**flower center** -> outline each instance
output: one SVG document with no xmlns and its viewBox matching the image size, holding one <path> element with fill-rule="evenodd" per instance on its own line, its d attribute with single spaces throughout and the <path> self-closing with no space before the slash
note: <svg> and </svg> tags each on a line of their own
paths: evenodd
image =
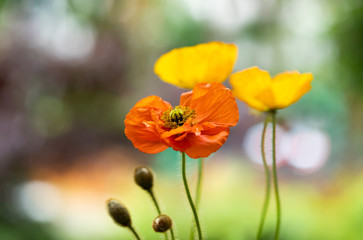
<svg viewBox="0 0 363 240">
<path fill-rule="evenodd" d="M 164 112 L 161 118 L 162 121 L 164 121 L 164 126 L 168 128 L 176 128 L 183 125 L 189 118 L 194 118 L 195 116 L 195 111 L 191 109 L 188 107 L 177 106 L 169 109 Z"/>
<path fill-rule="evenodd" d="M 179 126 L 183 125 L 184 121 L 184 111 L 182 109 L 178 108 L 175 109 L 170 112 L 170 119 L 172 123 L 176 123 Z"/>
</svg>

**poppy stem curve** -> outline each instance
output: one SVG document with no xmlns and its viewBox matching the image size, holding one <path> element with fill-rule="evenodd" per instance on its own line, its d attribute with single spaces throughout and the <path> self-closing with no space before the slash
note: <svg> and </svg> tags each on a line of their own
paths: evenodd
<svg viewBox="0 0 363 240">
<path fill-rule="evenodd" d="M 255 239 L 259 240 L 261 237 L 265 220 L 269 204 L 270 198 L 271 186 L 270 173 L 268 165 L 266 160 L 265 149 L 265 138 L 268 122 L 269 124 L 269 116 L 266 116 L 263 126 L 262 134 L 261 139 L 261 152 L 263 163 L 265 174 L 265 183 L 266 187 L 265 194 L 265 198 L 261 215 L 261 217 L 257 234 L 257 238 Z"/>
<path fill-rule="evenodd" d="M 275 193 L 276 202 L 277 220 L 276 226 L 275 235 L 274 239 L 277 240 L 279 239 L 280 228 L 281 216 L 281 207 L 279 194 L 278 181 L 277 175 L 276 158 L 276 112 L 277 111 L 274 110 L 270 111 L 271 115 L 272 129 L 272 148 L 273 168 L 273 181 Z"/>
<path fill-rule="evenodd" d="M 186 175 L 186 157 L 184 152 L 182 152 L 182 172 L 183 182 L 188 200 L 192 210 L 198 233 L 198 239 L 201 240 L 202 240 L 202 233 L 201 229 L 197 212 L 195 206 L 191 197 L 190 191 L 188 185 Z"/>
<path fill-rule="evenodd" d="M 147 191 L 151 197 L 156 208 L 159 215 L 161 215 L 161 211 L 159 205 L 153 192 L 151 188 L 150 190 L 147 190 Z M 173 228 L 170 228 L 170 231 L 172 240 L 176 239 L 175 238 L 174 235 Z M 166 232 L 165 233 L 165 239 L 168 240 L 168 236 Z"/>
<path fill-rule="evenodd" d="M 201 193 L 202 184 L 203 174 L 204 158 L 199 158 L 198 161 L 198 176 L 196 189 L 195 206 L 197 211 L 199 210 L 199 206 Z M 190 240 L 194 239 L 194 226 L 191 226 L 190 236 Z"/>
<path fill-rule="evenodd" d="M 137 240 L 141 240 L 135 229 L 131 226 L 128 227 L 134 235 Z"/>
<path fill-rule="evenodd" d="M 161 214 L 161 211 L 158 203 L 152 190 L 153 189 L 151 189 L 147 191 L 151 197 L 154 204 L 156 208 L 159 215 Z"/>
</svg>

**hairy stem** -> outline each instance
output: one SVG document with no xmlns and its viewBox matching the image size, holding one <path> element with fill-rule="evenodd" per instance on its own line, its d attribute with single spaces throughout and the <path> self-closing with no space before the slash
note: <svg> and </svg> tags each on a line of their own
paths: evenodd
<svg viewBox="0 0 363 240">
<path fill-rule="evenodd" d="M 197 212 L 199 209 L 199 207 L 201 192 L 202 185 L 203 173 L 204 160 L 203 158 L 199 158 L 198 161 L 198 176 L 196 190 L 195 205 Z M 194 238 L 194 226 L 191 226 L 190 237 L 191 240 Z"/>
<path fill-rule="evenodd" d="M 149 193 L 156 208 L 159 215 L 161 214 L 161 211 L 158 203 L 152 190 L 151 188 L 149 191 L 148 189 L 148 193 Z"/>
<path fill-rule="evenodd" d="M 149 191 L 148 189 L 148 192 L 150 195 L 156 208 L 159 215 L 161 214 L 161 211 L 158 203 L 152 190 L 151 188 Z M 174 240 L 175 239 L 173 229 L 172 227 L 170 230 L 172 240 Z M 168 238 L 168 236 L 166 232 L 165 234 L 165 239 L 167 240 Z"/>
<path fill-rule="evenodd" d="M 198 239 L 201 240 L 202 240 L 202 232 L 201 230 L 197 212 L 194 204 L 192 200 L 190 192 L 187 181 L 186 174 L 186 159 L 185 154 L 186 153 L 182 152 L 182 172 L 183 182 L 188 200 L 192 210 L 198 233 Z"/>
<path fill-rule="evenodd" d="M 137 240 L 141 240 L 135 229 L 131 226 L 128 227 L 134 235 Z"/>
<path fill-rule="evenodd" d="M 268 165 L 266 160 L 265 149 L 265 138 L 267 126 L 269 121 L 269 117 L 267 116 L 266 116 L 263 127 L 261 141 L 261 152 L 263 163 L 265 174 L 265 185 L 266 189 L 265 194 L 265 198 L 262 211 L 260 222 L 257 235 L 257 240 L 261 238 L 262 233 L 268 208 L 270 197 L 271 188 L 270 177 L 270 173 Z"/>
<path fill-rule="evenodd" d="M 277 174 L 276 159 L 276 111 L 271 111 L 272 125 L 272 147 L 273 167 L 273 181 L 275 193 L 276 203 L 277 217 L 277 221 L 276 226 L 275 235 L 274 239 L 277 240 L 279 239 L 280 228 L 281 216 L 281 210 L 279 193 L 278 182 Z"/>
</svg>

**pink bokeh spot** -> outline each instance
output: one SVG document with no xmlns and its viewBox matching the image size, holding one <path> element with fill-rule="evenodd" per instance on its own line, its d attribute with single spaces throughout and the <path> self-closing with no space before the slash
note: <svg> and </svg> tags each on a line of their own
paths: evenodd
<svg viewBox="0 0 363 240">
<path fill-rule="evenodd" d="M 297 172 L 303 174 L 308 174 L 317 171 L 325 164 L 328 159 L 331 148 L 329 136 L 320 129 L 310 127 L 296 123 L 291 126 L 290 130 L 286 130 L 277 125 L 276 128 L 276 152 L 277 168 L 287 164 Z M 249 128 L 242 143 L 243 150 L 249 160 L 261 166 L 263 165 L 261 154 L 261 137 L 263 126 L 262 124 L 257 124 Z M 265 147 L 266 159 L 269 166 L 272 166 L 272 130 L 271 126 L 268 126 L 265 139 Z"/>
</svg>

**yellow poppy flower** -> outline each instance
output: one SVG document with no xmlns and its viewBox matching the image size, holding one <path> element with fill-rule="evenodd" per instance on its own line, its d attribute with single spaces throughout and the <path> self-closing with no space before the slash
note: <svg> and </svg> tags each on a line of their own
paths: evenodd
<svg viewBox="0 0 363 240">
<path fill-rule="evenodd" d="M 273 78 L 271 78 L 269 73 L 256 67 L 252 67 L 230 75 L 230 80 L 235 96 L 239 99 L 247 103 L 250 107 L 260 111 L 264 111 L 275 110 L 285 108 L 296 102 L 307 92 L 311 89 L 311 82 L 314 76 L 310 73 L 300 73 L 297 71 L 284 72 L 277 75 Z"/>
<path fill-rule="evenodd" d="M 228 44 L 221 42 L 210 42 L 193 46 L 174 49 L 160 57 L 156 62 L 154 68 L 154 72 L 164 81 L 182 88 L 192 89 L 196 84 L 201 83 L 221 82 L 225 81 L 232 72 L 237 56 L 238 49 L 236 45 L 232 44 Z"/>
</svg>

